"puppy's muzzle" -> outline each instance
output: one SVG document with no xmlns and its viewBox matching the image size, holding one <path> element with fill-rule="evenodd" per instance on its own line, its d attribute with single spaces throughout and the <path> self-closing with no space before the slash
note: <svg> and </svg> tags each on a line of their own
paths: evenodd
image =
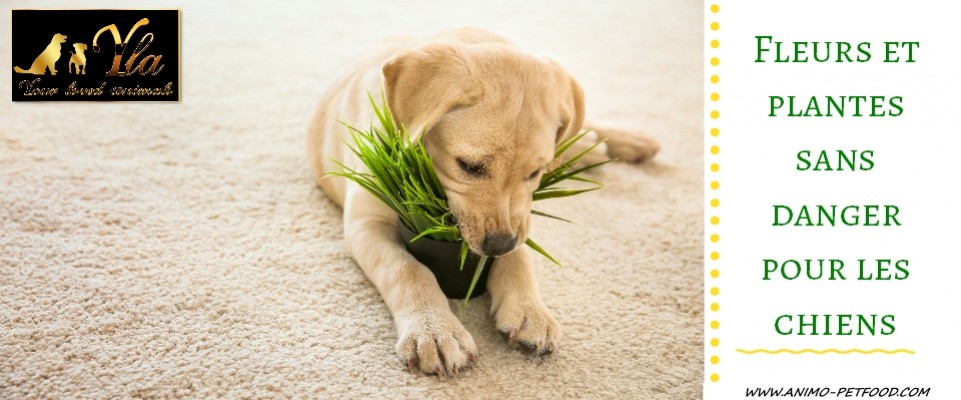
<svg viewBox="0 0 961 400">
<path fill-rule="evenodd" d="M 482 244 L 482 251 L 488 256 L 500 256 L 508 253 L 513 250 L 516 245 L 517 237 L 509 234 L 501 233 L 490 233 L 486 235 Z"/>
</svg>

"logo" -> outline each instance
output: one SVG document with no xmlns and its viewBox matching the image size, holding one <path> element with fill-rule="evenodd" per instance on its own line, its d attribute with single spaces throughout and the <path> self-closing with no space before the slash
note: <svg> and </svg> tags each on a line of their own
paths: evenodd
<svg viewBox="0 0 961 400">
<path fill-rule="evenodd" d="M 13 45 L 12 101 L 180 101 L 179 42 L 180 10 L 12 10 Z"/>
</svg>

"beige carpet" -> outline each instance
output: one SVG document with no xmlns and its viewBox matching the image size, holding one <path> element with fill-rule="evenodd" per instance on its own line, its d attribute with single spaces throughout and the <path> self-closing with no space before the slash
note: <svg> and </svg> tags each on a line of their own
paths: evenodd
<svg viewBox="0 0 961 400">
<path fill-rule="evenodd" d="M 137 3 L 144 7 L 182 7 L 182 102 L 178 104 L 10 103 L 10 30 L 0 31 L 0 119 L 0 398 L 416 398 L 467 399 L 586 398 L 693 399 L 702 397 L 703 358 L 702 307 L 702 3 L 697 1 L 488 2 L 283 2 L 254 4 L 170 2 Z M 462 25 L 487 26 L 535 52 L 549 53 L 564 61 L 585 87 L 590 115 L 643 129 L 662 140 L 663 151 L 652 164 L 641 167 L 614 164 L 597 176 L 609 185 L 601 192 L 547 204 L 545 209 L 575 220 L 575 225 L 538 219 L 532 236 L 567 265 L 561 269 L 537 259 L 544 300 L 565 330 L 561 350 L 547 359 L 535 359 L 506 347 L 487 314 L 489 297 L 480 297 L 459 313 L 482 353 L 475 369 L 458 377 L 444 379 L 409 373 L 394 355 L 395 334 L 387 308 L 346 252 L 338 209 L 315 187 L 305 160 L 305 128 L 321 93 L 345 59 L 379 36 L 398 33 L 424 33 Z M 9 26 L 10 8 L 130 7 L 129 2 L 2 2 L 0 26 Z"/>
</svg>

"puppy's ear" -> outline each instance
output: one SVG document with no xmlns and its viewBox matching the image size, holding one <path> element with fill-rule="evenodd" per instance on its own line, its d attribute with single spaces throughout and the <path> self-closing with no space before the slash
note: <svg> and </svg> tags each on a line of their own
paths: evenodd
<svg viewBox="0 0 961 400">
<path fill-rule="evenodd" d="M 585 115 L 584 93 L 577 81 L 572 77 L 569 76 L 571 94 L 570 99 L 565 106 L 563 114 L 565 119 L 561 121 L 563 124 L 554 143 L 558 143 L 562 140 L 580 132 L 583 126 Z"/>
<path fill-rule="evenodd" d="M 580 132 L 584 123 L 585 113 L 584 94 L 582 88 L 569 72 L 558 62 L 550 57 L 544 56 L 548 64 L 555 69 L 554 74 L 557 81 L 556 85 L 561 89 L 559 97 L 561 121 L 562 125 L 557 132 L 556 143 Z"/>
<path fill-rule="evenodd" d="M 387 101 L 396 121 L 405 126 L 414 141 L 432 127 L 447 112 L 457 107 L 471 105 L 481 97 L 482 89 L 472 78 L 469 62 L 457 45 L 449 43 L 433 43 L 404 51 L 385 62 L 382 68 Z"/>
</svg>

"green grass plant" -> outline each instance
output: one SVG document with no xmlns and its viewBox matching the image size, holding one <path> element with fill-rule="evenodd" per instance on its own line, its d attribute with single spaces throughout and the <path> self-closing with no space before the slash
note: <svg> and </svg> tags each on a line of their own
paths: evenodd
<svg viewBox="0 0 961 400">
<path fill-rule="evenodd" d="M 463 268 L 469 249 L 467 244 L 462 238 L 449 207 L 446 195 L 429 156 L 421 140 L 411 141 L 405 127 L 396 124 L 384 98 L 379 106 L 372 96 L 367 95 L 375 112 L 379 126 L 373 123 L 366 131 L 344 124 L 349 134 L 348 146 L 366 167 L 368 171 L 355 170 L 334 159 L 340 170 L 328 174 L 346 178 L 358 184 L 396 212 L 401 222 L 416 235 L 411 242 L 424 237 L 439 241 L 460 243 L 460 268 Z M 581 166 L 577 163 L 600 142 L 570 157 L 565 156 L 575 143 L 583 138 L 587 130 L 557 143 L 551 169 L 543 174 L 538 187 L 533 194 L 533 201 L 572 196 L 600 189 L 603 185 L 599 182 L 583 177 L 584 173 L 605 164 L 609 160 Z M 529 237 L 524 244 L 559 266 L 558 261 Z M 472 280 L 465 302 L 469 299 L 488 257 L 480 256 L 480 262 Z M 581 182 L 582 188 L 567 188 L 559 185 L 568 180 Z M 569 222 L 563 218 L 532 209 L 532 214 Z"/>
</svg>

